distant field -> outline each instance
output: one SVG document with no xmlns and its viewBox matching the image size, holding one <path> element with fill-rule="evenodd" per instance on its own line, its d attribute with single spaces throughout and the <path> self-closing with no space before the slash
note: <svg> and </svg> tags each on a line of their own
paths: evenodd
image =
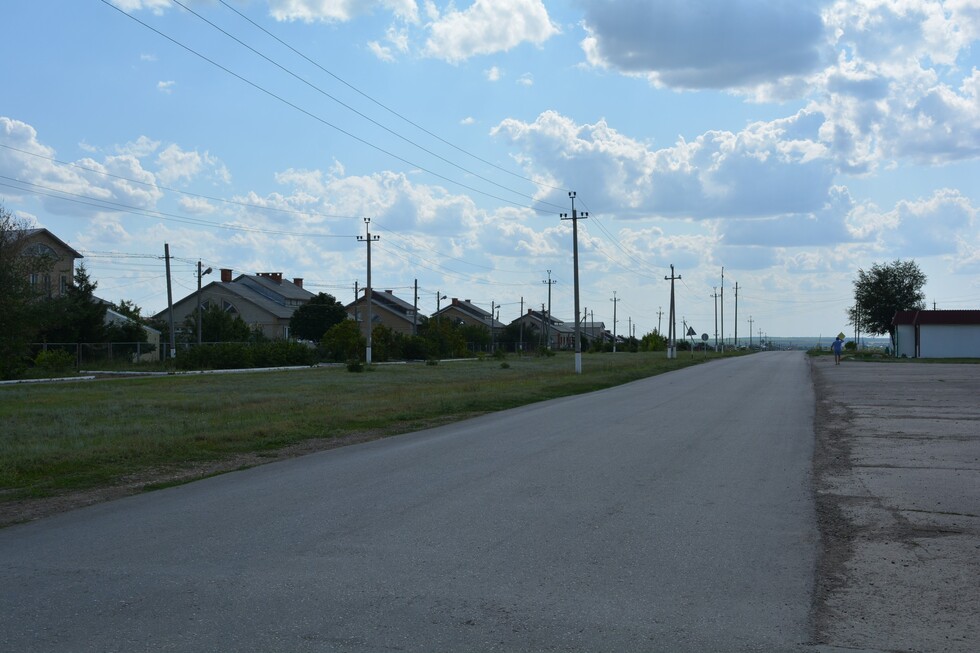
<svg viewBox="0 0 980 653">
<path fill-rule="evenodd" d="M 499 360 L 377 366 L 358 374 L 339 367 L 241 374 L 112 379 L 98 381 L 0 387 L 0 501 L 52 496 L 85 489 L 111 486 L 149 471 L 187 468 L 249 452 L 274 459 L 278 450 L 310 440 L 336 439 L 360 433 L 368 439 L 406 432 L 542 400 L 593 391 L 710 360 L 719 355 L 698 353 L 667 360 L 663 353 L 583 355 L 583 375 L 575 375 L 571 354 L 545 358 L 507 358 L 506 367 Z"/>
</svg>

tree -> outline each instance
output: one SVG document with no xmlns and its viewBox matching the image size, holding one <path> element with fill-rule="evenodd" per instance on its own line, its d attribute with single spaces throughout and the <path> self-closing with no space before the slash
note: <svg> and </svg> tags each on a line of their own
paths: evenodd
<svg viewBox="0 0 980 653">
<path fill-rule="evenodd" d="M 57 343 L 105 343 L 107 336 L 105 318 L 107 306 L 93 295 L 98 283 L 91 280 L 83 264 L 75 272 L 74 281 L 68 288 L 65 295 L 39 303 L 38 307 L 41 314 L 40 323 L 40 337 L 44 342 Z"/>
<path fill-rule="evenodd" d="M 350 360 L 360 360 L 365 352 L 366 340 L 361 334 L 359 324 L 351 320 L 346 320 L 334 325 L 323 335 L 320 341 L 320 348 L 330 360 L 342 362 Z"/>
<path fill-rule="evenodd" d="M 26 368 L 26 362 L 30 354 L 30 343 L 34 341 L 38 331 L 36 310 L 38 295 L 32 287 L 30 281 L 30 273 L 41 271 L 50 263 L 41 257 L 28 256 L 25 250 L 27 243 L 28 225 L 15 217 L 0 205 L 0 378 L 15 378 Z"/>
<path fill-rule="evenodd" d="M 238 314 L 232 314 L 215 304 L 211 304 L 202 310 L 202 342 L 212 343 L 217 342 L 248 342 L 256 339 L 256 335 Z M 184 323 L 185 331 L 190 334 L 195 334 L 195 342 L 197 325 L 194 314 L 187 317 Z"/>
<path fill-rule="evenodd" d="M 894 327 L 891 322 L 897 311 L 924 309 L 925 296 L 922 289 L 926 282 L 926 277 L 913 260 L 903 261 L 897 259 L 891 263 L 874 264 L 868 272 L 859 269 L 857 277 L 854 281 L 855 304 L 847 310 L 849 324 L 854 325 L 864 332 L 875 335 L 888 334 L 894 344 Z"/>
<path fill-rule="evenodd" d="M 347 319 L 345 307 L 331 295 L 321 292 L 295 311 L 290 320 L 290 333 L 296 338 L 318 342 L 331 327 Z"/>
</svg>

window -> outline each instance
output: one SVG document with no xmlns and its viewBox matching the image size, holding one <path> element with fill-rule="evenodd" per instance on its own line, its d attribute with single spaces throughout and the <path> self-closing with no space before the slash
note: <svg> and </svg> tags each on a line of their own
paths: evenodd
<svg viewBox="0 0 980 653">
<path fill-rule="evenodd" d="M 59 282 L 59 294 L 63 296 L 67 294 L 68 286 L 68 276 L 65 274 L 61 274 Z"/>
</svg>

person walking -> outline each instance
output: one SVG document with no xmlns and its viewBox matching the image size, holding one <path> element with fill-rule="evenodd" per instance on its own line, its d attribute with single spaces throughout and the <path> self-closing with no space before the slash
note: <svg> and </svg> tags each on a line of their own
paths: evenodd
<svg viewBox="0 0 980 653">
<path fill-rule="evenodd" d="M 834 354 L 835 361 L 835 365 L 840 365 L 841 357 L 844 341 L 839 335 L 835 340 L 831 346 Z"/>
</svg>

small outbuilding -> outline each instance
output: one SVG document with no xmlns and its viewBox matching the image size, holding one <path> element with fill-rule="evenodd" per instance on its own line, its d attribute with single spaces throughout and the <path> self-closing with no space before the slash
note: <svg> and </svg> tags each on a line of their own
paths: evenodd
<svg viewBox="0 0 980 653">
<path fill-rule="evenodd" d="M 911 311 L 897 311 L 891 322 L 895 328 L 895 355 L 899 357 L 920 358 L 980 358 L 980 310 L 915 310 Z"/>
</svg>

